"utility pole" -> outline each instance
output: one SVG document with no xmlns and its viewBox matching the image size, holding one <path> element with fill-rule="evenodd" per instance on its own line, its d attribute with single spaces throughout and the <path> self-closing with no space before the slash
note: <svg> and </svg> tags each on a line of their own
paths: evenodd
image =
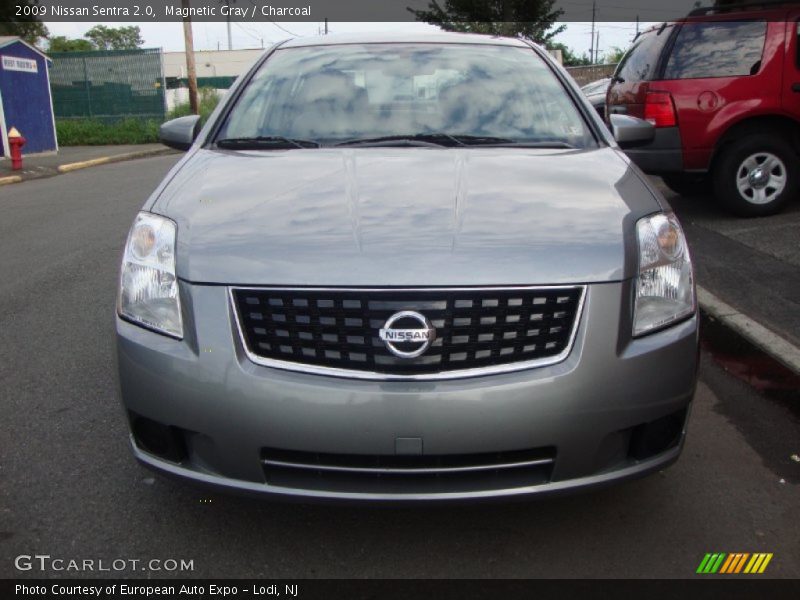
<svg viewBox="0 0 800 600">
<path fill-rule="evenodd" d="M 181 0 L 182 7 L 187 16 L 183 18 L 183 24 L 188 81 L 189 89 L 189 99 L 191 110 L 193 114 L 199 114 L 197 82 L 191 20 L 189 13 L 189 6 L 190 0 Z"/>
<path fill-rule="evenodd" d="M 637 13 L 636 18 L 636 35 L 638 38 L 639 32 L 639 16 Z"/>
<path fill-rule="evenodd" d="M 226 16 L 227 28 L 228 50 L 233 50 L 232 44 L 232 40 L 231 21 L 230 12 L 229 10 Z M 235 0 L 221 0 L 221 4 L 222 3 L 230 7 L 231 2 L 235 2 Z"/>
<path fill-rule="evenodd" d="M 594 48 L 595 32 L 596 3 L 594 0 L 593 0 L 592 13 L 591 35 L 591 39 L 589 56 L 591 64 L 594 64 L 593 52 Z"/>
<path fill-rule="evenodd" d="M 329 19 L 325 18 L 324 23 L 325 24 L 324 31 L 325 35 L 328 35 L 328 20 Z"/>
<path fill-rule="evenodd" d="M 595 49 L 595 62 L 597 62 L 597 58 L 599 53 L 599 49 L 600 31 L 598 27 L 597 35 L 597 39 Z"/>
</svg>

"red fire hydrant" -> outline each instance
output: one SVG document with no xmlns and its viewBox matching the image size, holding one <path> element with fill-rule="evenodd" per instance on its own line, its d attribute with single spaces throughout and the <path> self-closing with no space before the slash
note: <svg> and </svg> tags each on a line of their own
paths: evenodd
<svg viewBox="0 0 800 600">
<path fill-rule="evenodd" d="M 15 127 L 12 127 L 8 133 L 8 140 L 10 148 L 11 160 L 11 170 L 22 170 L 22 157 L 21 148 L 25 145 L 26 140 Z"/>
</svg>

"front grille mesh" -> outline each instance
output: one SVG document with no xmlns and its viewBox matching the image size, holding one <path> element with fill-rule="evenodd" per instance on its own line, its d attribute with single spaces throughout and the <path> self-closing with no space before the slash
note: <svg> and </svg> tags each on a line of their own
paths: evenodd
<svg viewBox="0 0 800 600">
<path fill-rule="evenodd" d="M 557 357 L 567 349 L 576 323 L 584 287 L 535 288 L 432 290 L 338 290 L 242 288 L 232 290 L 232 296 L 244 341 L 250 353 L 262 359 L 375 374 L 406 376 L 442 373 Z M 377 334 L 389 317 L 402 310 L 415 311 L 425 316 L 436 330 L 436 339 L 420 357 L 408 359 L 394 356 Z"/>
</svg>

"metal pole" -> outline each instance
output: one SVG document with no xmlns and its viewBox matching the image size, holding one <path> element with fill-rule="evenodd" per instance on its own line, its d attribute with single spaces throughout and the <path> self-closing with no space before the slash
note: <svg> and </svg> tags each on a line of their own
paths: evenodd
<svg viewBox="0 0 800 600">
<path fill-rule="evenodd" d="M 598 27 L 597 36 L 597 40 L 595 50 L 595 56 L 596 60 L 599 53 L 599 46 L 600 32 Z"/>
<path fill-rule="evenodd" d="M 91 101 L 91 95 L 90 84 L 88 76 L 88 71 L 86 57 L 83 58 L 84 74 L 84 81 L 86 93 L 88 111 L 90 119 L 93 115 Z"/>
<path fill-rule="evenodd" d="M 161 81 L 162 101 L 164 112 L 166 115 L 169 109 L 167 101 L 167 91 L 165 69 L 165 65 L 163 48 L 159 48 L 159 54 L 161 70 Z"/>
<path fill-rule="evenodd" d="M 590 63 L 594 65 L 594 59 L 593 55 L 595 35 L 595 22 L 596 2 L 593 1 L 592 12 L 591 37 L 590 50 L 589 55 Z"/>
</svg>

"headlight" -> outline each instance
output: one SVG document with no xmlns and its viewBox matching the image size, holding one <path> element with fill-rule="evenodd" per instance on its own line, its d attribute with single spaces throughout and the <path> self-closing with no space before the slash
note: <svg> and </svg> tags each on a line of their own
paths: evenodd
<svg viewBox="0 0 800 600">
<path fill-rule="evenodd" d="M 685 237 L 676 217 L 672 213 L 655 215 L 641 219 L 637 223 L 637 233 L 639 253 L 639 272 L 636 284 L 633 335 L 639 336 L 660 328 L 692 314 L 695 310 L 695 296 L 692 266 Z"/>
<path fill-rule="evenodd" d="M 146 212 L 140 212 L 134 222 L 127 239 L 121 267 L 118 311 L 121 316 L 144 326 L 177 338 L 182 338 L 183 330 L 178 285 L 175 268 L 176 223 L 166 218 Z"/>
</svg>

